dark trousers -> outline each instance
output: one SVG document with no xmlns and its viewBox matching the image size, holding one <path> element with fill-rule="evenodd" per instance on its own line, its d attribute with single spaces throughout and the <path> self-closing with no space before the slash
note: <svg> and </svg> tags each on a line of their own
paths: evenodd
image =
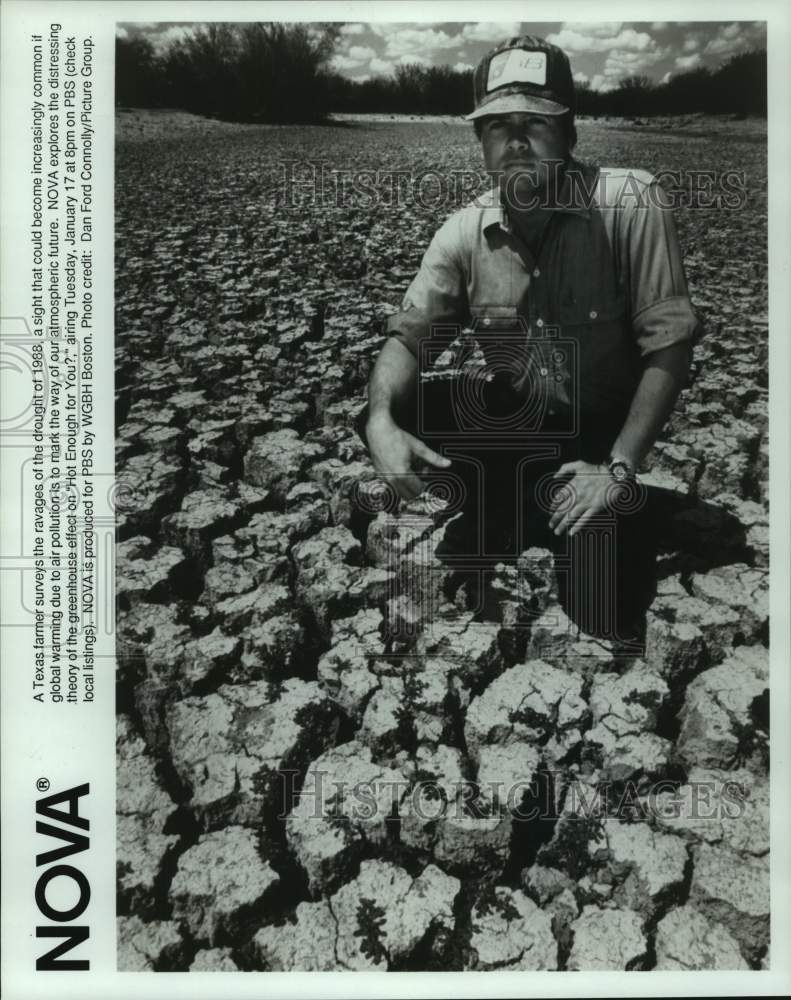
<svg viewBox="0 0 791 1000">
<path fill-rule="evenodd" d="M 513 561 L 529 547 L 548 548 L 553 552 L 560 602 L 573 622 L 587 633 L 612 640 L 632 638 L 655 594 L 656 526 L 650 491 L 636 484 L 614 495 L 608 509 L 586 524 L 575 536 L 553 534 L 549 524 L 562 483 L 551 478 L 563 463 L 579 460 L 595 464 L 605 461 L 622 426 L 625 414 L 582 414 L 574 426 L 568 416 L 554 416 L 530 407 L 499 381 L 466 386 L 447 380 L 421 383 L 419 400 L 395 416 L 398 424 L 453 462 L 447 470 L 432 469 L 422 477 L 427 489 L 449 501 L 448 514 L 463 513 L 448 526 L 446 550 L 450 564 L 480 570 L 499 561 Z M 366 407 L 356 426 L 365 442 Z"/>
</svg>

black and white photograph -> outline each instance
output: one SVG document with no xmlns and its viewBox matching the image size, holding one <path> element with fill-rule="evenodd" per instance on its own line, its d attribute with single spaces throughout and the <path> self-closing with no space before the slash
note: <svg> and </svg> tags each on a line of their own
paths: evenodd
<svg viewBox="0 0 791 1000">
<path fill-rule="evenodd" d="M 765 21 L 614 22 L 118 21 L 115 56 L 115 311 L 117 968 L 127 971 L 341 972 L 758 971 L 770 969 L 767 37 Z"/>
<path fill-rule="evenodd" d="M 779 3 L 493 5 L 447 4 L 108 2 L 7 0 L 0 11 L 1 224 L 0 291 L 0 603 L 2 772 L 2 992 L 12 1000 L 190 997 L 788 995 L 789 989 L 791 692 L 791 452 L 788 131 L 790 11 Z"/>
</svg>

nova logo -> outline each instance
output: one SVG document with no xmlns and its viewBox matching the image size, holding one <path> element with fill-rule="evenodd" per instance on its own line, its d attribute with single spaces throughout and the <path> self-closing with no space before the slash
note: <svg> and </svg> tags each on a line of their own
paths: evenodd
<svg viewBox="0 0 791 1000">
<path fill-rule="evenodd" d="M 36 806 L 36 833 L 50 838 L 49 849 L 35 856 L 37 868 L 45 866 L 38 876 L 35 891 L 36 905 L 43 918 L 53 923 L 36 926 L 36 938 L 64 938 L 36 961 L 36 969 L 43 971 L 70 971 L 89 970 L 89 960 L 61 957 L 89 938 L 89 925 L 71 923 L 80 918 L 87 907 L 91 896 L 90 885 L 84 873 L 76 866 L 77 856 L 89 849 L 89 837 L 81 832 L 89 830 L 89 820 L 80 815 L 80 799 L 89 793 L 89 783 L 39 799 Z M 74 863 L 62 863 L 68 858 Z"/>
</svg>

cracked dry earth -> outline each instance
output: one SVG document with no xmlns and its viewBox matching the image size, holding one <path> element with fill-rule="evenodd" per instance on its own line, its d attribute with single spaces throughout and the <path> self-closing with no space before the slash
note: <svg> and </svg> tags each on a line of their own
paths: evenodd
<svg viewBox="0 0 791 1000">
<path fill-rule="evenodd" d="M 658 594 L 648 614 L 645 649 L 638 657 L 575 631 L 558 605 L 550 553 L 531 549 L 489 581 L 494 613 L 476 613 L 469 594 L 431 561 L 444 527 L 443 513 L 418 500 L 396 516 L 377 510 L 372 468 L 352 425 L 382 339 L 381 321 L 395 309 L 438 222 L 455 207 L 275 206 L 279 161 L 323 155 L 336 167 L 480 169 L 473 131 L 457 125 L 375 125 L 300 129 L 256 127 L 119 133 L 117 149 L 117 356 L 118 914 L 119 966 L 129 970 L 385 970 L 762 969 L 769 963 L 767 384 L 765 145 L 734 124 L 688 137 L 580 124 L 579 156 L 656 171 L 713 166 L 746 171 L 747 199 L 739 210 L 678 210 L 677 218 L 693 299 L 706 325 L 696 376 L 646 463 L 644 478 L 662 499 Z"/>
</svg>

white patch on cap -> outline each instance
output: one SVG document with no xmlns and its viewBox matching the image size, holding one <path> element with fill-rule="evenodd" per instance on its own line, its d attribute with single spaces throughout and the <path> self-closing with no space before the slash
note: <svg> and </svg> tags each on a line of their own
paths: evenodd
<svg viewBox="0 0 791 1000">
<path fill-rule="evenodd" d="M 522 49 L 512 49 L 499 53 L 493 57 L 490 63 L 486 87 L 487 91 L 512 83 L 527 83 L 541 86 L 545 86 L 547 73 L 547 53 L 542 51 L 529 51 Z"/>
</svg>

